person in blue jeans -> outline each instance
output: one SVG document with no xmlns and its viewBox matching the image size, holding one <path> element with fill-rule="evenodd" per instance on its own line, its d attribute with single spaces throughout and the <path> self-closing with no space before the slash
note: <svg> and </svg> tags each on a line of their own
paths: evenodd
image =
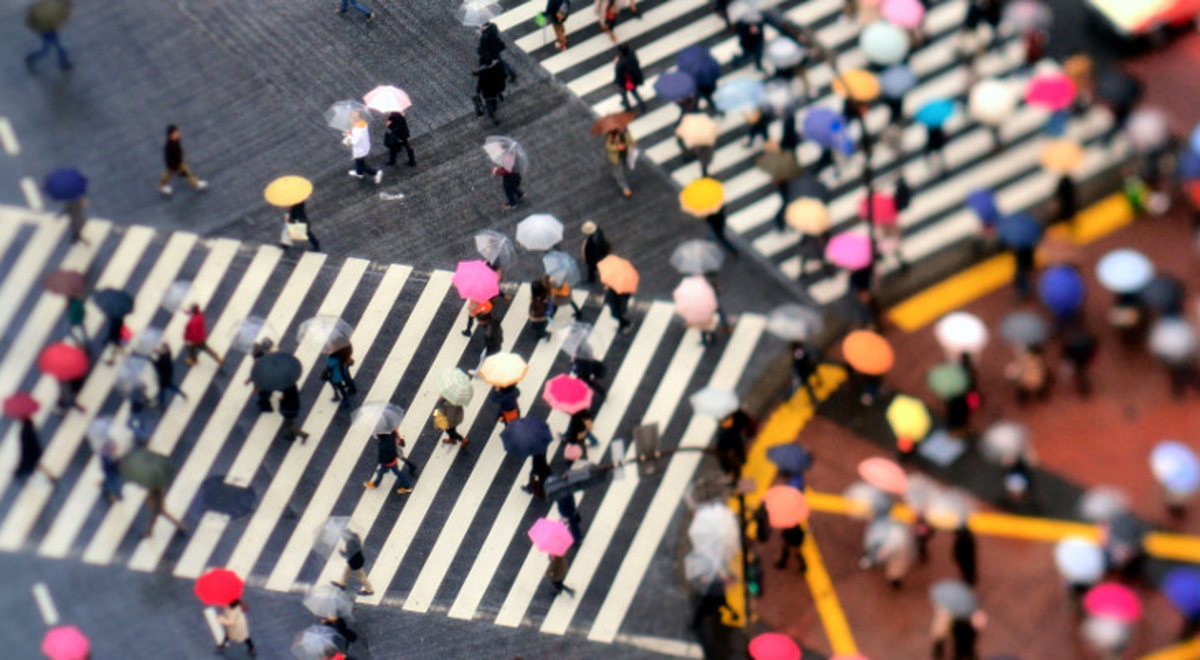
<svg viewBox="0 0 1200 660">
<path fill-rule="evenodd" d="M 26 25 L 40 37 L 41 45 L 39 49 L 27 55 L 25 59 L 26 65 L 31 71 L 37 62 L 49 54 L 52 50 L 56 52 L 60 69 L 64 71 L 73 68 L 68 55 L 59 38 L 58 29 L 70 16 L 72 7 L 70 0 L 39 0 L 30 6 L 26 16 Z"/>
<path fill-rule="evenodd" d="M 344 14 L 352 7 L 364 15 L 367 22 L 373 22 L 376 16 L 372 10 L 356 0 L 342 0 L 340 8 L 337 11 L 338 14 Z"/>
<path fill-rule="evenodd" d="M 378 455 L 377 457 L 378 465 L 374 478 L 363 484 L 368 489 L 377 488 L 380 481 L 385 473 L 389 471 L 395 475 L 399 486 L 396 491 L 400 495 L 411 493 L 413 489 L 413 482 L 403 471 L 403 467 L 413 465 L 404 457 L 402 448 L 405 442 L 395 430 L 389 433 L 381 433 L 376 435 Z"/>
</svg>

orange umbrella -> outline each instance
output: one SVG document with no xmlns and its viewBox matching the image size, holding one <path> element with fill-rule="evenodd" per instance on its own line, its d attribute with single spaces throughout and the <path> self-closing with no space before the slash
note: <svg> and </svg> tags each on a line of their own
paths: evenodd
<svg viewBox="0 0 1200 660">
<path fill-rule="evenodd" d="M 1041 155 L 1041 163 L 1046 169 L 1061 173 L 1066 173 L 1078 167 L 1083 159 L 1083 150 L 1079 144 L 1071 140 L 1061 139 L 1052 142 L 1045 147 Z"/>
<path fill-rule="evenodd" d="M 842 346 L 843 354 L 847 362 L 858 372 L 869 375 L 881 375 L 889 371 L 894 363 L 894 352 L 887 340 L 877 333 L 865 330 L 857 330 L 849 334 L 844 340 Z"/>
<path fill-rule="evenodd" d="M 618 294 L 631 294 L 636 292 L 639 281 L 639 274 L 629 261 L 614 255 L 609 255 L 600 261 L 597 265 L 601 282 Z"/>
<path fill-rule="evenodd" d="M 902 495 L 906 492 L 908 479 L 902 467 L 893 461 L 880 457 L 874 457 L 863 460 L 858 467 L 858 473 L 866 482 L 886 492 L 898 495 Z"/>
<path fill-rule="evenodd" d="M 788 529 L 807 520 L 809 513 L 809 507 L 802 492 L 792 486 L 779 485 L 771 487 L 763 496 L 762 500 L 767 510 L 770 527 L 778 529 Z"/>
<path fill-rule="evenodd" d="M 623 111 L 625 112 L 613 113 L 600 117 L 593 125 L 591 129 L 591 135 L 602 135 L 611 132 L 624 130 L 631 121 L 636 118 L 637 114 L 632 111 Z"/>
<path fill-rule="evenodd" d="M 831 225 L 828 208 L 821 200 L 810 197 L 801 197 L 789 203 L 785 210 L 785 217 L 787 224 L 802 233 L 816 235 L 820 234 L 828 230 Z"/>
<path fill-rule="evenodd" d="M 841 78 L 835 78 L 832 85 L 835 92 L 841 96 L 850 98 L 859 102 L 869 102 L 877 98 L 880 93 L 880 85 L 877 77 L 868 71 L 860 69 L 852 69 L 843 72 Z"/>
</svg>

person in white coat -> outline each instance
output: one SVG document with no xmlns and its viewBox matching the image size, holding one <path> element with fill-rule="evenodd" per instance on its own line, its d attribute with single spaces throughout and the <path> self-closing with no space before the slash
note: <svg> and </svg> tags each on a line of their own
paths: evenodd
<svg viewBox="0 0 1200 660">
<path fill-rule="evenodd" d="M 239 599 L 224 607 L 222 607 L 216 617 L 223 629 L 226 638 L 217 647 L 218 652 L 224 650 L 230 642 L 245 644 L 250 658 L 256 657 L 256 650 L 250 635 L 248 621 L 245 615 L 246 607 Z"/>
<path fill-rule="evenodd" d="M 349 175 L 356 178 L 373 177 L 374 183 L 379 184 L 382 178 L 383 172 L 369 167 L 366 162 L 366 158 L 370 153 L 371 146 L 367 122 L 360 119 L 353 126 L 347 134 L 344 141 L 351 147 L 354 161 L 354 169 L 349 171 Z"/>
</svg>

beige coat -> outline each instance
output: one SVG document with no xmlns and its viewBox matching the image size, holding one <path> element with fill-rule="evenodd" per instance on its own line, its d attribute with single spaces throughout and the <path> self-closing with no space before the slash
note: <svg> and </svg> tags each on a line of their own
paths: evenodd
<svg viewBox="0 0 1200 660">
<path fill-rule="evenodd" d="M 243 643 L 250 637 L 250 633 L 247 619 L 244 612 L 243 606 L 239 604 L 237 607 L 221 607 L 217 615 L 217 620 L 224 628 L 227 636 L 230 641 L 237 643 Z"/>
<path fill-rule="evenodd" d="M 605 140 L 605 146 L 608 162 L 612 165 L 617 165 L 626 157 L 627 151 L 635 146 L 636 142 L 627 129 L 620 132 L 611 132 L 606 135 Z"/>
</svg>

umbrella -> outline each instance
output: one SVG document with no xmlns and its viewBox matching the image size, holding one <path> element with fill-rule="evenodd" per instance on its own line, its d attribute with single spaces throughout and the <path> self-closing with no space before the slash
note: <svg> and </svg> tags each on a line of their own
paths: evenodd
<svg viewBox="0 0 1200 660">
<path fill-rule="evenodd" d="M 586 382 L 572 375 L 564 374 L 555 377 L 547 381 L 543 390 L 543 398 L 551 409 L 571 414 L 590 409 L 593 401 L 593 392 Z"/>
<path fill-rule="evenodd" d="M 884 0 L 882 10 L 882 17 L 899 27 L 911 30 L 919 29 L 925 14 L 925 6 L 918 0 Z"/>
<path fill-rule="evenodd" d="M 1042 234 L 1041 224 L 1031 215 L 1024 213 L 1018 213 L 1002 217 L 997 224 L 997 234 L 1001 242 L 1011 249 L 1026 249 L 1034 247 L 1040 239 Z"/>
<path fill-rule="evenodd" d="M 1106 569 L 1106 565 L 1102 549 L 1094 542 L 1089 539 L 1078 537 L 1066 537 L 1056 544 L 1054 552 L 1054 558 L 1056 566 L 1060 573 L 1072 585 L 1087 585 L 1096 583 L 1103 575 Z"/>
<path fill-rule="evenodd" d="M 678 245 L 672 253 L 670 259 L 670 264 L 679 272 L 686 275 L 694 275 L 719 271 L 723 264 L 724 258 L 724 252 L 720 247 L 711 241 L 700 239 L 690 239 Z"/>
<path fill-rule="evenodd" d="M 1070 172 L 1079 166 L 1084 156 L 1082 148 L 1078 143 L 1068 139 L 1059 139 L 1050 143 L 1043 149 L 1040 159 L 1041 165 L 1052 172 L 1065 173 Z"/>
<path fill-rule="evenodd" d="M 789 529 L 807 520 L 809 513 L 809 507 L 802 492 L 794 487 L 785 485 L 771 486 L 762 497 L 762 501 L 767 510 L 769 525 L 776 529 Z"/>
<path fill-rule="evenodd" d="M 105 315 L 111 318 L 120 318 L 125 316 L 133 310 L 133 299 L 131 295 L 124 291 L 110 288 L 97 291 L 92 294 L 92 301 Z"/>
<path fill-rule="evenodd" d="M 918 84 L 919 79 L 909 66 L 905 64 L 894 64 L 882 72 L 879 77 L 879 82 L 883 96 L 895 100 L 901 99 Z"/>
<path fill-rule="evenodd" d="M 823 329 L 823 317 L 819 311 L 811 307 L 795 303 L 786 303 L 772 309 L 768 314 L 766 326 L 767 331 L 786 341 L 803 341 L 811 339 L 820 333 Z"/>
<path fill-rule="evenodd" d="M 754 660 L 801 660 L 801 651 L 798 645 L 789 637 L 780 633 L 762 633 L 753 638 L 749 645 L 750 657 Z"/>
<path fill-rule="evenodd" d="M 121 476 L 129 481 L 140 485 L 148 490 L 165 489 L 170 483 L 173 478 L 175 469 L 169 457 L 138 447 L 131 451 L 121 459 L 119 469 Z"/>
<path fill-rule="evenodd" d="M 1012 25 L 1019 32 L 1025 32 L 1033 30 L 1042 31 L 1048 31 L 1053 21 L 1053 13 L 1050 7 L 1039 0 L 1016 0 L 1005 6 L 1003 14 L 1003 22 Z"/>
<path fill-rule="evenodd" d="M 1086 612 L 1092 615 L 1107 617 L 1121 621 L 1131 623 L 1140 619 L 1142 612 L 1142 607 L 1140 599 L 1134 591 L 1127 586 L 1114 582 L 1106 582 L 1095 586 L 1086 593 L 1083 600 L 1083 605 Z"/>
<path fill-rule="evenodd" d="M 310 197 L 313 191 L 313 184 L 306 178 L 295 175 L 289 175 L 276 178 L 268 184 L 263 193 L 265 201 L 272 206 L 283 208 L 288 208 L 305 201 Z"/>
<path fill-rule="evenodd" d="M 694 78 L 685 72 L 674 70 L 670 70 L 659 75 L 654 85 L 656 95 L 664 100 L 674 102 L 694 96 L 696 92 L 696 82 Z"/>
<path fill-rule="evenodd" d="M 722 112 L 731 112 L 741 109 L 757 108 L 762 105 L 765 95 L 765 87 L 761 80 L 749 78 L 734 78 L 721 83 L 718 87 L 713 97 L 718 110 Z"/>
<path fill-rule="evenodd" d="M 876 191 L 869 196 L 870 203 L 868 207 L 868 197 L 864 196 L 860 201 L 858 208 L 858 213 L 865 221 L 868 217 L 868 210 L 875 223 L 882 225 L 892 225 L 897 221 L 898 213 L 894 196 Z"/>
<path fill-rule="evenodd" d="M 1079 309 L 1082 304 L 1085 292 L 1083 279 L 1074 267 L 1060 265 L 1047 269 L 1042 275 L 1039 281 L 1039 296 L 1043 303 L 1059 316 L 1070 314 Z"/>
<path fill-rule="evenodd" d="M 875 75 L 862 69 L 851 69 L 842 72 L 842 77 L 834 79 L 832 85 L 835 93 L 843 97 L 848 97 L 858 102 L 869 102 L 875 99 L 880 94 L 880 83 Z"/>
<path fill-rule="evenodd" d="M 784 444 L 769 448 L 767 452 L 768 459 L 776 465 L 780 470 L 788 473 L 797 474 L 805 471 L 813 465 L 813 456 L 803 447 L 796 444 Z"/>
<path fill-rule="evenodd" d="M 874 64 L 885 66 L 901 62 L 909 52 L 909 39 L 907 33 L 901 28 L 885 21 L 876 21 L 865 27 L 860 34 L 859 44 L 868 61 Z"/>
<path fill-rule="evenodd" d="M 437 385 L 439 395 L 454 405 L 464 406 L 468 404 L 474 395 L 469 376 L 459 368 L 447 368 L 439 373 Z"/>
<path fill-rule="evenodd" d="M 465 0 L 456 12 L 456 18 L 466 27 L 479 27 L 491 21 L 502 13 L 502 7 L 494 0 Z"/>
<path fill-rule="evenodd" d="M 689 397 L 689 401 L 696 415 L 711 417 L 718 420 L 723 419 L 740 408 L 740 402 L 738 397 L 734 392 L 709 386 L 694 393 Z"/>
<path fill-rule="evenodd" d="M 477 252 L 489 263 L 496 264 L 508 264 L 515 256 L 515 249 L 511 240 L 505 234 L 492 230 L 483 230 L 474 237 Z"/>
<path fill-rule="evenodd" d="M 132 449 L 133 441 L 132 435 L 126 427 L 114 425 L 115 420 L 110 416 L 105 415 L 96 417 L 89 423 L 85 434 L 91 448 L 98 454 L 105 453 L 114 459 L 125 455 Z"/>
<path fill-rule="evenodd" d="M 886 418 L 893 432 L 897 438 L 904 438 L 917 443 L 928 434 L 931 426 L 931 419 L 928 411 L 923 402 L 916 398 L 908 395 L 901 394 L 894 397 L 889 404 L 886 414 Z"/>
<path fill-rule="evenodd" d="M 543 517 L 533 523 L 527 534 L 538 551 L 554 556 L 563 556 L 574 543 L 574 539 L 565 523 L 560 520 L 553 520 Z"/>
<path fill-rule="evenodd" d="M 735 513 L 721 501 L 703 504 L 697 508 L 688 528 L 688 537 L 692 548 L 713 558 L 722 565 L 731 560 L 737 555 L 741 545 L 741 531 L 739 521 Z"/>
<path fill-rule="evenodd" d="M 967 390 L 970 384 L 969 375 L 963 366 L 956 362 L 945 362 L 934 366 L 927 372 L 926 381 L 930 389 L 940 398 L 947 400 L 963 395 Z"/>
<path fill-rule="evenodd" d="M 340 649 L 345 647 L 346 641 L 336 631 L 334 627 L 323 625 L 312 625 L 297 634 L 292 643 L 290 650 L 293 657 L 297 660 L 330 660 Z"/>
<path fill-rule="evenodd" d="M 1140 81 L 1114 67 L 1102 71 L 1097 77 L 1095 93 L 1098 99 L 1114 107 L 1125 108 L 1135 105 L 1142 95 L 1144 87 Z"/>
<path fill-rule="evenodd" d="M 511 352 L 504 351 L 489 355 L 484 361 L 478 372 L 479 377 L 487 383 L 497 387 L 506 387 L 514 384 L 523 379 L 528 369 L 528 365 L 521 356 Z"/>
<path fill-rule="evenodd" d="M 1156 108 L 1143 108 L 1135 111 L 1131 114 L 1125 126 L 1125 132 L 1131 142 L 1139 151 L 1144 153 L 1158 150 L 1166 146 L 1169 138 L 1168 118 L 1164 112 Z M 1193 152 L 1195 150 L 1193 141 Z"/>
<path fill-rule="evenodd" d="M 1187 618 L 1193 619 L 1200 615 L 1200 570 L 1193 568 L 1173 568 L 1165 575 L 1160 586 L 1161 590 L 1176 609 Z"/>
<path fill-rule="evenodd" d="M 949 353 L 977 353 L 983 350 L 989 339 L 989 334 L 986 325 L 976 315 L 960 311 L 948 314 L 935 325 L 934 334 L 940 346 Z"/>
<path fill-rule="evenodd" d="M 978 608 L 978 601 L 972 589 L 964 582 L 960 580 L 944 579 L 934 583 L 929 592 L 930 599 L 938 606 L 944 609 L 954 618 L 959 619 L 971 616 Z"/>
<path fill-rule="evenodd" d="M 173 313 L 179 310 L 190 291 L 191 283 L 185 280 L 179 280 L 172 283 L 163 297 L 160 303 L 161 308 L 169 313 Z"/>
<path fill-rule="evenodd" d="M 476 260 L 458 262 L 452 280 L 461 299 L 484 303 L 499 294 L 499 282 L 498 275 L 486 262 Z"/>
<path fill-rule="evenodd" d="M 548 251 L 543 256 L 542 261 L 546 275 L 557 285 L 565 283 L 574 287 L 580 280 L 580 272 L 579 267 L 575 259 L 565 252 L 559 251 Z"/>
<path fill-rule="evenodd" d="M 1110 521 L 1119 514 L 1127 510 L 1129 505 L 1128 498 L 1124 491 L 1111 486 L 1102 485 L 1088 489 L 1081 497 L 1079 501 L 1080 514 L 1086 519 L 1095 522 L 1103 522 Z"/>
<path fill-rule="evenodd" d="M 300 323 L 297 333 L 297 342 L 301 344 L 308 342 L 322 344 L 324 352 L 328 353 L 338 351 L 351 345 L 351 338 L 355 329 L 349 323 L 338 317 L 330 315 L 319 315 L 306 320 Z"/>
<path fill-rule="evenodd" d="M 227 606 L 241 598 L 244 590 L 244 582 L 237 574 L 230 570 L 222 568 L 215 568 L 208 571 L 199 577 L 194 584 L 194 593 L 205 606 Z"/>
<path fill-rule="evenodd" d="M 959 490 L 948 490 L 936 493 L 931 499 L 926 509 L 926 514 L 929 519 L 947 521 L 951 525 L 956 527 L 966 522 L 970 515 L 971 505 L 970 499 Z"/>
<path fill-rule="evenodd" d="M 1158 358 L 1172 364 L 1183 364 L 1194 358 L 1197 351 L 1197 336 L 1195 331 L 1186 321 L 1177 318 L 1165 317 L 1155 322 L 1150 331 L 1148 342 L 1150 352 Z"/>
<path fill-rule="evenodd" d="M 529 216 L 517 225 L 516 238 L 518 243 L 529 250 L 549 250 L 562 241 L 563 233 L 563 224 L 553 215 L 542 213 L 537 213 Z"/>
<path fill-rule="evenodd" d="M 86 276 L 80 272 L 60 269 L 52 272 L 43 281 L 44 288 L 52 293 L 72 297 L 81 297 L 87 292 L 88 284 Z"/>
<path fill-rule="evenodd" d="M 305 608 L 319 618 L 347 618 L 353 610 L 353 602 L 343 589 L 329 584 L 321 584 L 311 588 L 305 596 L 302 602 Z"/>
<path fill-rule="evenodd" d="M 683 142 L 684 146 L 690 149 L 700 146 L 713 146 L 716 142 L 719 132 L 719 127 L 716 122 L 705 114 L 697 113 L 688 113 L 683 116 L 678 125 L 675 132 L 676 136 Z"/>
<path fill-rule="evenodd" d="M 1112 251 L 1106 254 L 1097 262 L 1096 269 L 1097 279 L 1103 287 L 1115 293 L 1131 293 L 1142 289 L 1150 281 L 1154 274 L 1154 265 L 1142 254 L 1135 250 L 1125 248 Z"/>
<path fill-rule="evenodd" d="M 562 344 L 562 350 L 573 358 L 577 355 L 585 344 L 593 329 L 591 324 L 574 321 L 570 323 L 562 333 L 563 337 Z"/>
<path fill-rule="evenodd" d="M 636 292 L 639 281 L 639 274 L 629 261 L 615 255 L 608 255 L 597 264 L 600 279 L 603 284 L 618 294 L 631 294 Z"/>
<path fill-rule="evenodd" d="M 523 417 L 509 423 L 501 434 L 502 443 L 505 451 L 523 459 L 539 454 L 543 454 L 553 440 L 553 436 L 548 426 L 544 420 L 536 417 Z"/>
<path fill-rule="evenodd" d="M 40 407 L 40 403 L 29 394 L 24 392 L 17 392 L 5 398 L 3 404 L 3 414 L 11 419 L 18 420 L 23 420 L 30 419 L 37 411 Z"/>
<path fill-rule="evenodd" d="M 489 136 L 485 140 L 482 148 L 488 156 L 491 162 L 495 165 L 511 172 L 520 173 L 527 171 L 529 164 L 527 154 L 523 146 L 514 139 L 506 136 Z"/>
<path fill-rule="evenodd" d="M 819 200 L 825 203 L 829 203 L 830 197 L 828 188 L 813 174 L 805 174 L 787 182 L 785 193 L 786 193 L 787 199 L 792 200 L 804 197 L 811 197 Z"/>
<path fill-rule="evenodd" d="M 855 481 L 843 493 L 844 498 L 861 509 L 870 518 L 884 515 L 890 511 L 893 503 L 891 497 L 881 489 L 864 481 Z"/>
<path fill-rule="evenodd" d="M 785 36 L 778 36 L 767 43 L 765 50 L 765 58 L 775 69 L 787 69 L 801 64 L 806 56 L 806 51 L 794 40 Z"/>
<path fill-rule="evenodd" d="M 1182 283 L 1173 277 L 1165 274 L 1159 274 L 1152 278 L 1142 289 L 1139 295 L 1141 299 L 1149 308 L 1166 315 L 1177 315 L 1183 306 L 1184 298 L 1184 292 Z"/>
<path fill-rule="evenodd" d="M 857 468 L 858 474 L 863 480 L 885 492 L 897 495 L 903 495 L 907 488 L 907 476 L 903 469 L 895 462 L 885 458 L 873 457 L 861 461 Z"/>
<path fill-rule="evenodd" d="M 724 565 L 705 551 L 694 549 L 685 554 L 684 563 L 684 573 L 687 580 L 700 586 L 705 587 L 720 578 Z"/>
<path fill-rule="evenodd" d="M 1169 492 L 1178 496 L 1191 496 L 1200 486 L 1200 461 L 1190 447 L 1178 441 L 1168 440 L 1156 444 L 1150 453 L 1150 466 L 1156 480 Z"/>
<path fill-rule="evenodd" d="M 916 121 L 930 128 L 937 128 L 942 127 L 955 112 L 955 106 L 953 101 L 946 99 L 936 99 L 927 102 L 918 110 L 915 116 Z"/>
<path fill-rule="evenodd" d="M 778 115 L 785 115 L 790 112 L 794 112 L 797 106 L 797 100 L 788 81 L 778 78 L 771 78 L 766 81 L 765 86 L 763 105 L 764 109 L 769 109 Z"/>
<path fill-rule="evenodd" d="M 833 148 L 844 133 L 844 119 L 840 113 L 829 107 L 819 106 L 811 109 L 805 114 L 802 124 L 802 130 L 806 139 L 814 141 L 825 149 Z"/>
<path fill-rule="evenodd" d="M 366 120 L 369 115 L 369 111 L 366 105 L 356 100 L 344 100 L 333 103 L 324 113 L 324 119 L 329 127 L 339 131 L 348 131 L 359 121 Z"/>
<path fill-rule="evenodd" d="M 72 9 L 72 2 L 60 0 L 44 0 L 31 3 L 26 16 L 26 24 L 30 29 L 39 34 L 57 31 L 64 22 L 70 17 Z"/>
<path fill-rule="evenodd" d="M 1189 150 L 1180 155 L 1177 162 L 1176 174 L 1177 178 L 1184 180 L 1190 180 L 1200 178 L 1200 154 Z"/>
<path fill-rule="evenodd" d="M 622 111 L 624 112 L 611 113 L 603 116 L 596 120 L 589 133 L 594 136 L 603 135 L 612 132 L 617 132 L 622 131 L 637 117 L 637 113 L 632 111 Z"/>
<path fill-rule="evenodd" d="M 703 325 L 709 322 L 719 307 L 715 292 L 703 275 L 693 275 L 683 279 L 673 292 L 676 313 L 682 317 L 687 325 Z"/>
<path fill-rule="evenodd" d="M 412 106 L 411 98 L 404 90 L 390 85 L 382 85 L 373 89 L 365 95 L 363 99 L 367 108 L 384 114 L 397 113 L 403 113 Z"/>
<path fill-rule="evenodd" d="M 826 204 L 819 199 L 808 197 L 802 197 L 789 202 L 785 210 L 785 220 L 789 226 L 804 234 L 813 235 L 821 235 L 831 228 L 831 221 Z"/>
<path fill-rule="evenodd" d="M 683 49 L 677 54 L 677 69 L 691 76 L 699 86 L 708 86 L 715 84 L 720 75 L 720 64 L 705 47 L 697 44 Z"/>
<path fill-rule="evenodd" d="M 257 389 L 264 391 L 282 391 L 294 385 L 299 381 L 302 371 L 302 364 L 293 354 L 280 352 L 273 352 L 262 356 L 255 360 L 252 367 L 250 377 L 252 382 Z"/>
<path fill-rule="evenodd" d="M 77 626 L 68 625 L 54 626 L 46 632 L 41 645 L 41 651 L 51 660 L 87 660 L 90 656 L 90 641 Z M 35 3 L 35 7 L 50 3 Z"/>
<path fill-rule="evenodd" d="M 892 348 L 885 338 L 878 334 L 867 330 L 855 330 L 847 335 L 843 341 L 842 346 L 843 355 L 852 368 L 861 373 L 869 375 L 881 375 L 889 371 L 894 363 L 894 353 Z"/>
<path fill-rule="evenodd" d="M 1052 111 L 1066 110 L 1071 104 L 1076 94 L 1075 83 L 1063 73 L 1053 72 L 1036 76 L 1028 82 L 1025 95 L 1026 102 L 1031 105 Z"/>
<path fill-rule="evenodd" d="M 915 540 L 909 527 L 900 521 L 884 516 L 880 516 L 872 520 L 867 527 L 864 542 L 864 548 L 868 556 L 876 560 L 885 560 L 898 556 L 902 556 L 913 553 Z"/>
<path fill-rule="evenodd" d="M 352 424 L 369 426 L 374 434 L 384 434 L 389 433 L 398 428 L 405 414 L 405 410 L 398 405 L 382 401 L 368 401 L 352 412 L 351 418 Z"/>
<path fill-rule="evenodd" d="M 1049 336 L 1047 324 L 1041 317 L 1032 312 L 1019 311 L 1008 314 L 1001 322 L 1000 329 L 1001 336 L 1012 345 L 1025 347 L 1032 346 L 1039 346 L 1045 343 Z"/>
<path fill-rule="evenodd" d="M 355 535 L 350 529 L 350 517 L 329 517 L 316 532 L 314 540 L 314 550 L 323 556 L 329 556 L 343 541 Z"/>
<path fill-rule="evenodd" d="M 999 421 L 989 426 L 983 433 L 981 449 L 985 457 L 989 460 L 1002 465 L 1008 465 L 1024 454 L 1028 445 L 1029 429 L 1022 424 L 1012 421 Z"/>
<path fill-rule="evenodd" d="M 728 5 L 727 14 L 730 21 L 735 24 L 740 23 L 757 23 L 764 20 L 759 7 L 760 0 L 735 0 Z"/>
<path fill-rule="evenodd" d="M 87 353 L 83 349 L 64 342 L 57 342 L 43 349 L 38 358 L 38 367 L 42 372 L 52 376 L 61 382 L 69 382 L 80 378 L 87 374 L 90 364 Z"/>
<path fill-rule="evenodd" d="M 980 219 L 983 224 L 989 226 L 997 224 L 1000 219 L 1000 215 L 994 195 L 990 190 L 976 189 L 970 192 L 965 200 L 967 205 Z"/>
<path fill-rule="evenodd" d="M 144 377 L 152 372 L 151 362 L 145 356 L 150 354 L 159 341 L 162 332 L 155 329 L 146 329 L 138 338 L 133 354 L 120 363 L 116 380 L 116 386 L 123 395 L 131 397 L 139 390 L 145 391 L 147 381 Z"/>
<path fill-rule="evenodd" d="M 235 327 L 231 329 L 232 338 L 231 343 L 232 348 L 244 352 L 250 352 L 261 338 L 276 344 L 279 338 L 279 334 L 264 318 L 252 316 L 245 319 Z"/>
<path fill-rule="evenodd" d="M 968 97 L 968 113 L 970 117 L 988 126 L 998 126 L 1011 116 L 1016 109 L 1019 98 L 1017 91 L 1011 83 L 996 79 L 986 79 L 975 84 L 972 88 Z"/>
<path fill-rule="evenodd" d="M 88 181 L 79 171 L 73 168 L 56 169 L 46 177 L 43 184 L 43 189 L 50 198 L 57 201 L 68 202 L 81 198 L 86 194 Z"/>
<path fill-rule="evenodd" d="M 844 232 L 833 237 L 826 246 L 826 258 L 834 264 L 850 270 L 857 270 L 870 266 L 873 260 L 871 241 L 866 235 L 852 232 Z"/>
</svg>

